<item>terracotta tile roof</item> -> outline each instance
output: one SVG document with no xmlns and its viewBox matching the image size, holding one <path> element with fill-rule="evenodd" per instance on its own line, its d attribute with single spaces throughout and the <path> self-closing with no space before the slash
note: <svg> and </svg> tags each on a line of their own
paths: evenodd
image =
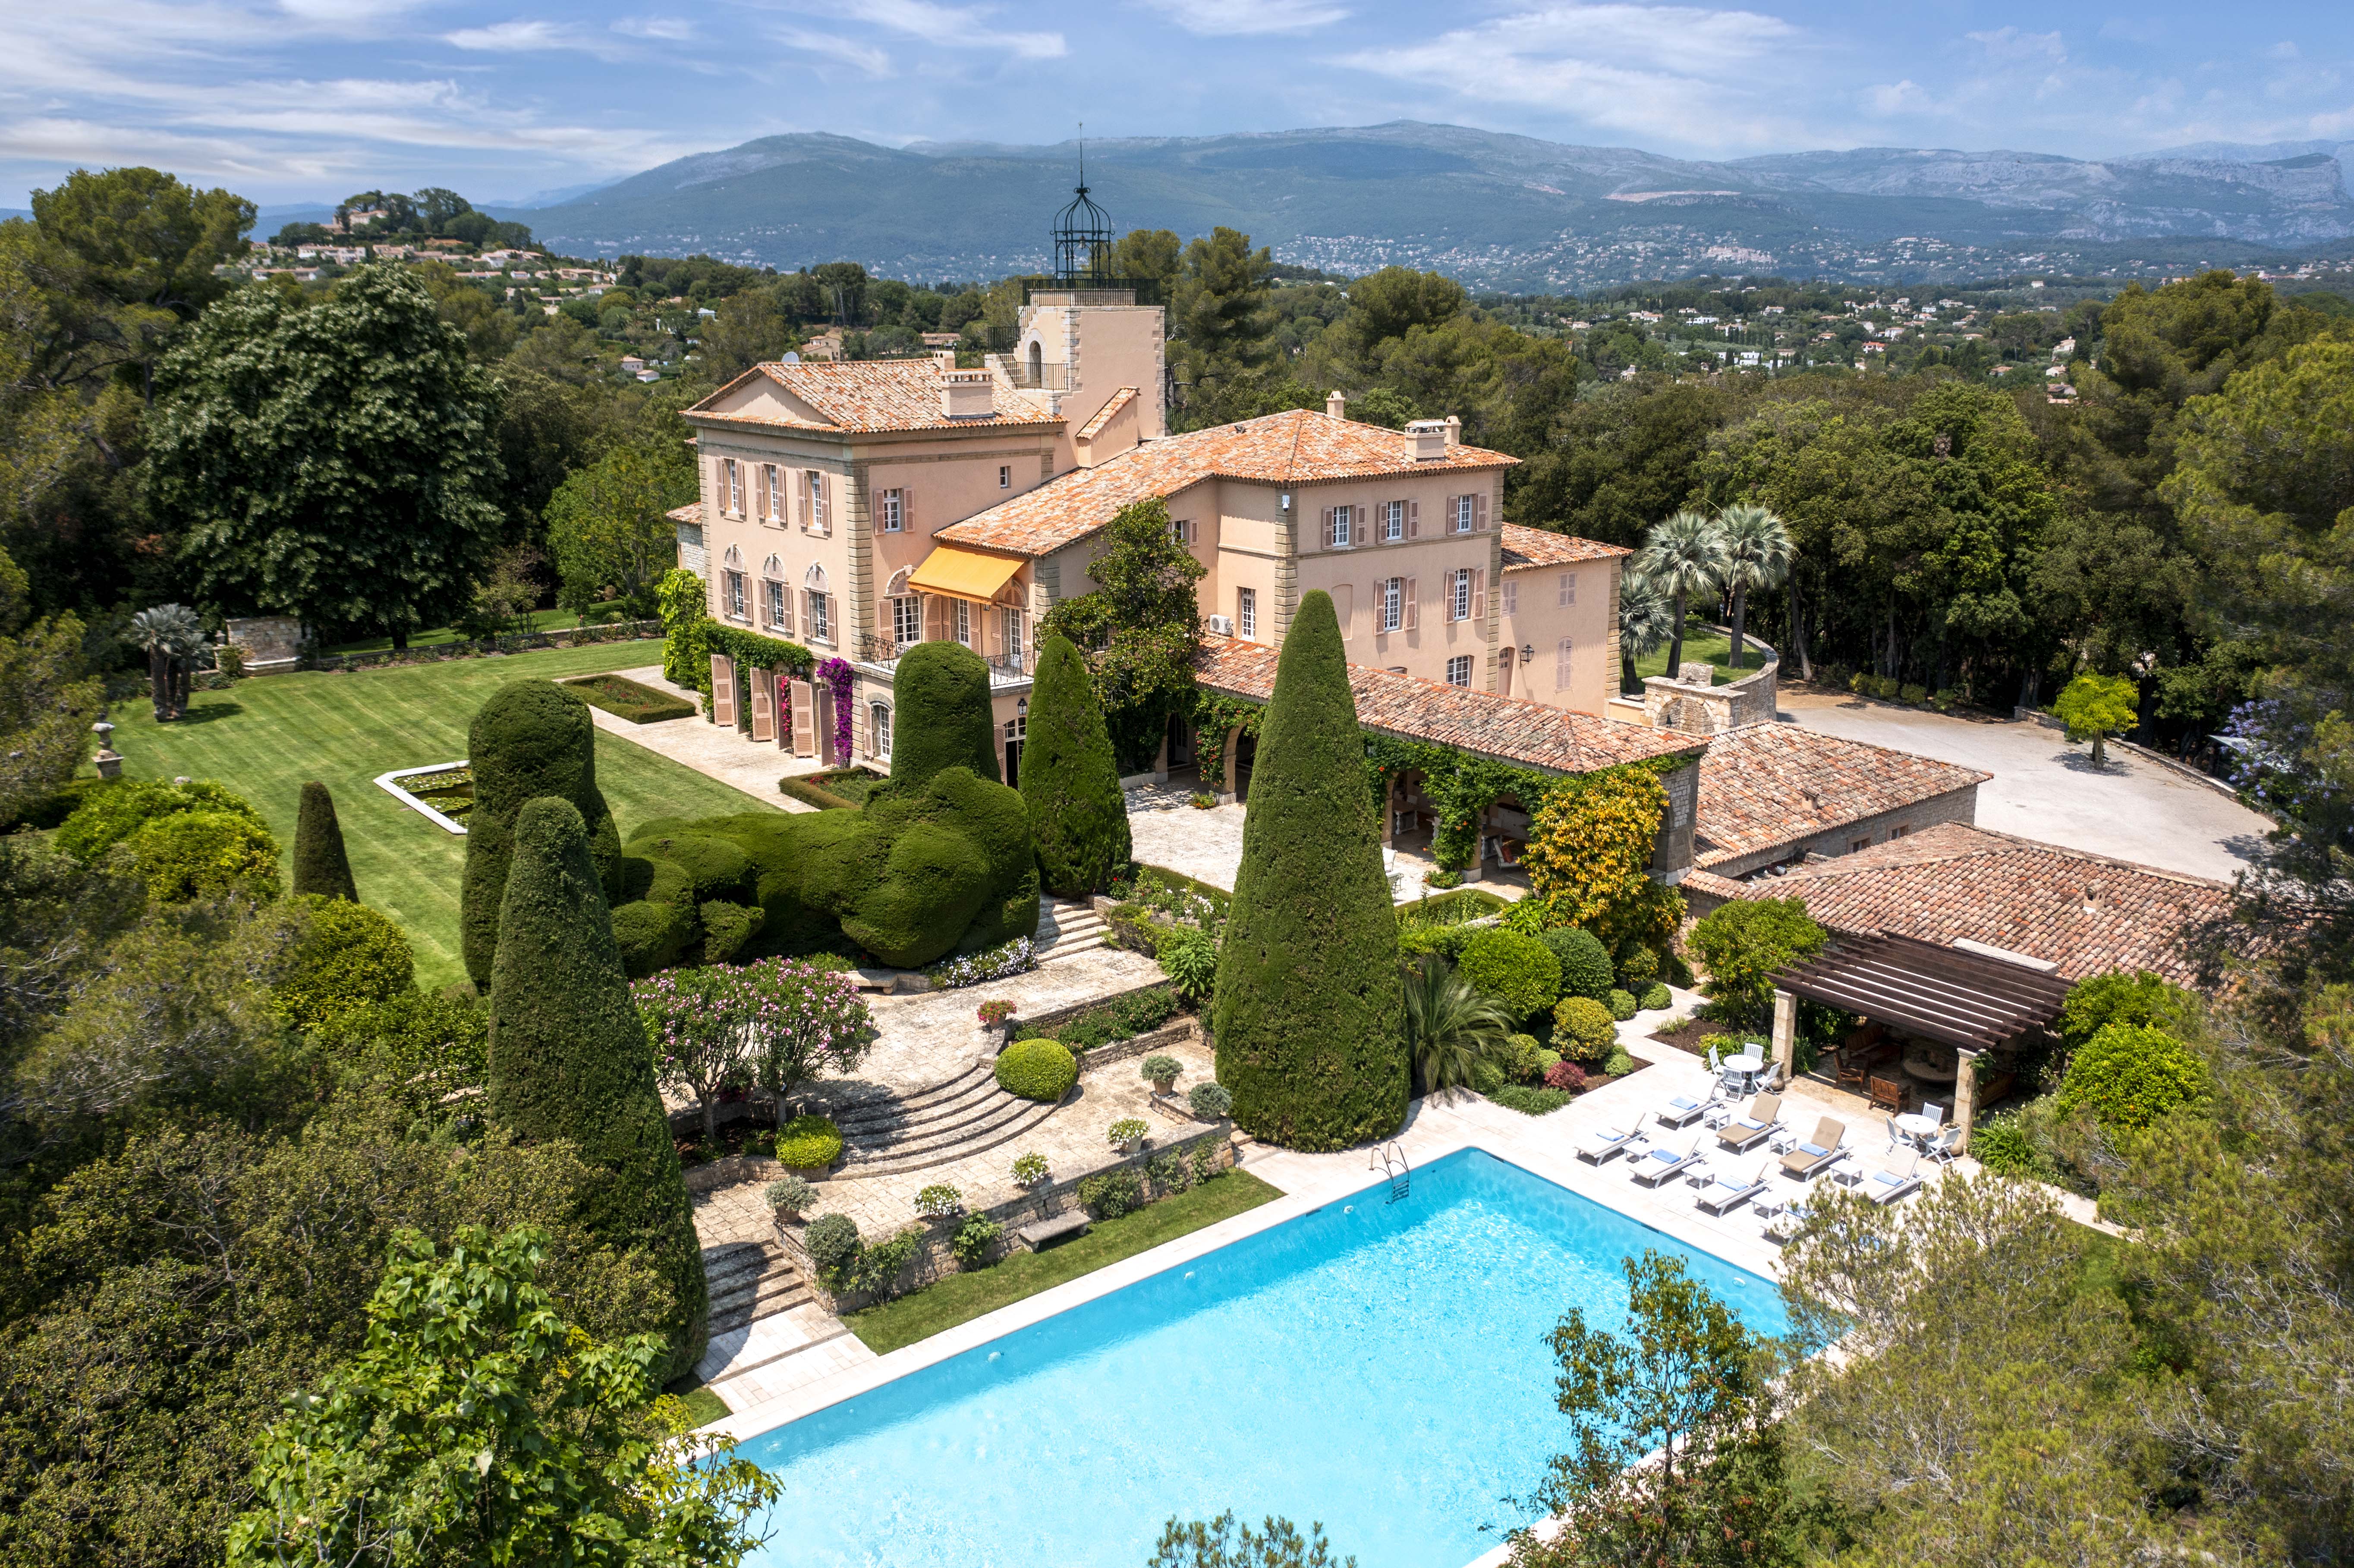
<svg viewBox="0 0 2354 1568">
<path fill-rule="evenodd" d="M 1507 523 L 1502 529 L 1502 569 L 1506 571 L 1604 560 L 1633 555 L 1633 550 L 1571 535 Z"/>
<path fill-rule="evenodd" d="M 1696 865 L 1736 873 L 1748 871 L 1824 832 L 1986 782 L 1989 773 L 1778 723 L 1743 726 L 1713 736 L 1702 764 L 1695 819 Z"/>
<path fill-rule="evenodd" d="M 1519 461 L 1501 453 L 1458 444 L 1442 458 L 1417 462 L 1413 456 L 1415 439 L 1405 433 L 1316 412 L 1292 410 L 1150 441 L 1089 469 L 1072 471 L 939 532 L 940 538 L 1040 556 L 1082 540 L 1106 525 L 1122 508 L 1138 501 L 1169 496 L 1207 478 L 1220 478 L 1278 484 L 1304 484 L 1447 471 L 1473 472 L 1508 468 Z"/>
<path fill-rule="evenodd" d="M 1014 403 L 987 417 L 946 418 L 942 410 L 938 361 L 928 358 L 847 362 L 807 361 L 794 365 L 762 363 L 687 411 L 694 418 L 750 427 L 864 433 L 929 429 L 1049 428 L 1064 423 L 1059 416 L 1046 416 L 1025 404 Z M 712 406 L 749 376 L 765 376 L 822 415 L 822 422 L 754 414 L 719 412 Z"/>
<path fill-rule="evenodd" d="M 1835 930 L 1857 933 L 1886 931 L 1946 945 L 1961 938 L 1989 944 L 2053 963 L 2062 977 L 2072 980 L 2113 969 L 2147 969 L 2186 986 L 2197 979 L 2186 945 L 2200 927 L 2230 914 L 2233 891 L 2223 884 L 1958 824 L 1944 824 L 1855 853 L 1740 884 L 1696 872 L 1684 882 L 1744 898 L 1800 897 L 1814 918 Z"/>
<path fill-rule="evenodd" d="M 1138 389 L 1132 387 L 1121 387 L 1076 433 L 1076 440 L 1089 440 L 1100 433 L 1119 412 L 1136 401 L 1139 396 Z"/>
<path fill-rule="evenodd" d="M 667 518 L 676 524 L 702 525 L 704 522 L 704 504 L 699 499 L 673 509 L 665 514 Z"/>
<path fill-rule="evenodd" d="M 1579 774 L 1644 758 L 1702 751 L 1709 738 L 1597 718 L 1538 704 L 1352 663 L 1347 666 L 1360 725 L 1402 738 L 1426 741 L 1558 774 Z M 1279 651 L 1267 644 L 1212 635 L 1205 638 L 1196 673 L 1202 684 L 1226 694 L 1264 701 L 1272 695 Z"/>
</svg>

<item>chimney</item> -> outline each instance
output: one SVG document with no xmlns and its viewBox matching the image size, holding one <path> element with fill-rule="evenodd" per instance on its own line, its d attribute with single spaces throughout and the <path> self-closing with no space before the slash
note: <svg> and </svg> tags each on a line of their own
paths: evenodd
<svg viewBox="0 0 2354 1568">
<path fill-rule="evenodd" d="M 1445 420 L 1446 446 L 1451 449 L 1460 444 L 1461 421 L 1459 416 L 1450 414 Z"/>
<path fill-rule="evenodd" d="M 1337 388 L 1328 393 L 1325 410 L 1329 418 L 1336 419 L 1343 419 L 1347 418 L 1345 410 L 1346 399 L 1344 393 Z"/>
<path fill-rule="evenodd" d="M 1412 460 L 1418 461 L 1444 460 L 1448 443 L 1448 428 L 1444 420 L 1413 420 L 1405 428 L 1413 442 Z"/>
<path fill-rule="evenodd" d="M 990 418 L 994 413 L 992 376 L 986 369 L 963 370 L 943 367 L 939 373 L 942 417 L 949 419 Z"/>
</svg>

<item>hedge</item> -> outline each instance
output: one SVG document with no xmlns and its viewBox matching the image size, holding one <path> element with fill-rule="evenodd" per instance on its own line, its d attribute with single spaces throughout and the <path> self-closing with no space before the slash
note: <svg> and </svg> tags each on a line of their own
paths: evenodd
<svg viewBox="0 0 2354 1568">
<path fill-rule="evenodd" d="M 1043 886 L 1059 896 L 1076 897 L 1108 887 L 1113 868 L 1131 860 L 1132 844 L 1125 799 L 1105 718 L 1080 653 L 1066 638 L 1050 634 L 1041 640 L 1021 759 L 1019 787 L 1036 843 Z"/>
<path fill-rule="evenodd" d="M 827 1170 L 841 1157 L 845 1142 L 833 1121 L 821 1115 L 806 1114 L 793 1118 L 777 1128 L 775 1157 L 785 1166 L 799 1171 Z"/>
<path fill-rule="evenodd" d="M 244 813 L 196 810 L 149 820 L 127 842 L 151 897 L 162 903 L 175 905 L 240 891 L 257 898 L 274 897 L 278 892 L 278 848 L 268 830 Z"/>
<path fill-rule="evenodd" d="M 1560 995 L 1561 961 L 1543 940 L 1499 927 L 1477 928 L 1462 946 L 1457 971 L 1473 987 L 1503 1000 L 1518 1018 L 1524 1019 L 1551 1007 Z"/>
<path fill-rule="evenodd" d="M 527 801 L 514 816 L 490 991 L 488 1105 L 493 1120 L 529 1143 L 569 1141 L 583 1160 L 603 1172 L 578 1199 L 579 1218 L 601 1241 L 643 1255 L 667 1280 L 666 1309 L 659 1324 L 672 1351 L 659 1381 L 684 1374 L 700 1358 L 707 1337 L 706 1287 L 692 1213 L 659 1093 L 643 1024 L 632 1001 L 581 813 L 565 800 L 544 797 Z M 553 699 L 585 719 L 585 712 L 546 686 Z"/>
<path fill-rule="evenodd" d="M 490 985 L 514 822 L 525 801 L 543 797 L 563 798 L 574 806 L 584 821 L 591 860 L 608 896 L 618 893 L 619 839 L 610 810 L 595 783 L 594 726 L 585 705 L 547 680 L 525 680 L 510 683 L 486 700 L 470 726 L 470 767 L 476 801 L 468 820 L 461 913 L 461 957 L 478 989 Z"/>
<path fill-rule="evenodd" d="M 1605 1001 L 1613 987 L 1616 976 L 1607 952 L 1597 938 L 1579 927 L 1561 927 L 1545 931 L 1542 938 L 1561 962 L 1561 994 Z"/>
<path fill-rule="evenodd" d="M 1013 1042 L 997 1055 L 994 1072 L 998 1084 L 1010 1094 L 1046 1104 L 1058 1104 L 1076 1083 L 1078 1068 L 1076 1056 L 1066 1046 L 1052 1039 L 1032 1039 Z"/>
<path fill-rule="evenodd" d="M 894 754 L 891 762 L 895 793 L 921 788 L 943 770 L 960 767 L 991 782 L 1002 782 L 987 663 L 970 649 L 954 641 L 922 641 L 900 655 L 894 674 Z"/>
<path fill-rule="evenodd" d="M 822 810 L 859 810 L 860 805 L 801 777 L 788 776 L 779 779 L 779 790 L 787 796 Z"/>
<path fill-rule="evenodd" d="M 1275 685 L 1260 730 L 1241 860 L 1221 956 L 1213 1011 L 1217 1080 L 1233 1091 L 1236 1125 L 1268 1142 L 1308 1150 L 1341 1149 L 1394 1132 L 1405 1120 L 1408 1092 L 1398 926 L 1383 867 L 1373 800 L 1364 787 L 1363 755 L 1340 630 L 1330 596 L 1319 589 L 1306 594 L 1281 648 Z"/>
<path fill-rule="evenodd" d="M 649 724 L 695 715 L 698 705 L 618 675 L 610 673 L 571 679 L 563 683 L 564 688 L 581 700 L 634 724 Z"/>
<path fill-rule="evenodd" d="M 311 780 L 301 787 L 292 890 L 296 895 L 313 895 L 358 903 L 358 895 L 332 797 L 325 784 Z"/>
<path fill-rule="evenodd" d="M 258 827 L 264 825 L 262 817 L 248 801 L 218 784 L 200 779 L 180 784 L 154 780 L 126 780 L 98 786 L 88 792 L 56 831 L 52 846 L 85 864 L 157 819 L 185 812 L 206 811 L 242 816 Z"/>
<path fill-rule="evenodd" d="M 298 895 L 298 900 L 308 906 L 289 972 L 273 989 L 273 1001 L 282 1016 L 304 1030 L 331 1023 L 355 1010 L 388 1001 L 415 990 L 413 952 L 402 930 L 382 913 L 351 901 L 317 895 Z"/>
</svg>

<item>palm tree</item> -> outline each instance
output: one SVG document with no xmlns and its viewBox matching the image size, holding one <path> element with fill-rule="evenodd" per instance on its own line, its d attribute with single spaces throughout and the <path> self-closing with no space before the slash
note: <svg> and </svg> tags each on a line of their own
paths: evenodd
<svg viewBox="0 0 2354 1568">
<path fill-rule="evenodd" d="M 1742 668 L 1746 591 L 1776 588 L 1787 577 L 1795 556 L 1794 545 L 1787 525 L 1775 513 L 1760 505 L 1740 503 L 1725 508 L 1718 519 L 1723 544 L 1725 566 L 1723 578 L 1733 594 L 1731 642 L 1734 669 Z"/>
<path fill-rule="evenodd" d="M 187 692 L 185 666 L 204 648 L 204 631 L 195 613 L 183 605 L 169 603 L 136 612 L 124 634 L 124 640 L 148 654 L 154 718 L 160 723 L 184 715 Z"/>
<path fill-rule="evenodd" d="M 1723 535 L 1714 518 L 1685 508 L 1653 527 L 1633 564 L 1673 600 L 1673 620 L 1667 673 L 1672 677 L 1680 672 L 1686 610 L 1692 596 L 1714 591 L 1722 585 L 1725 562 Z"/>
<path fill-rule="evenodd" d="M 1640 689 L 1636 673 L 1637 660 L 1666 643 L 1673 629 L 1673 607 L 1669 598 L 1649 575 L 1631 567 L 1622 574 L 1619 604 L 1620 643 L 1622 662 L 1622 691 L 1633 692 Z"/>
<path fill-rule="evenodd" d="M 1413 1068 L 1429 1093 L 1471 1083 L 1476 1066 L 1503 1051 L 1517 1021 L 1508 1003 L 1473 987 L 1437 955 L 1426 954 L 1403 963 L 1407 1044 Z"/>
</svg>

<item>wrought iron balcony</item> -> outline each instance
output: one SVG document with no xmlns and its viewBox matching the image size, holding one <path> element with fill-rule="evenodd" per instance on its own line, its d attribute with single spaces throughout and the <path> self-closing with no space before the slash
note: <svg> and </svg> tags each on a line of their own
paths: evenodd
<svg viewBox="0 0 2354 1568">
<path fill-rule="evenodd" d="M 861 667 L 886 677 L 895 673 L 897 660 L 917 642 L 901 643 L 888 637 L 865 637 L 858 640 L 854 662 Z M 1034 655 L 1020 655 L 979 653 L 988 668 L 992 691 L 1028 684 L 1032 678 Z M 918 641 L 947 641 L 940 639 L 927 639 Z"/>
</svg>

